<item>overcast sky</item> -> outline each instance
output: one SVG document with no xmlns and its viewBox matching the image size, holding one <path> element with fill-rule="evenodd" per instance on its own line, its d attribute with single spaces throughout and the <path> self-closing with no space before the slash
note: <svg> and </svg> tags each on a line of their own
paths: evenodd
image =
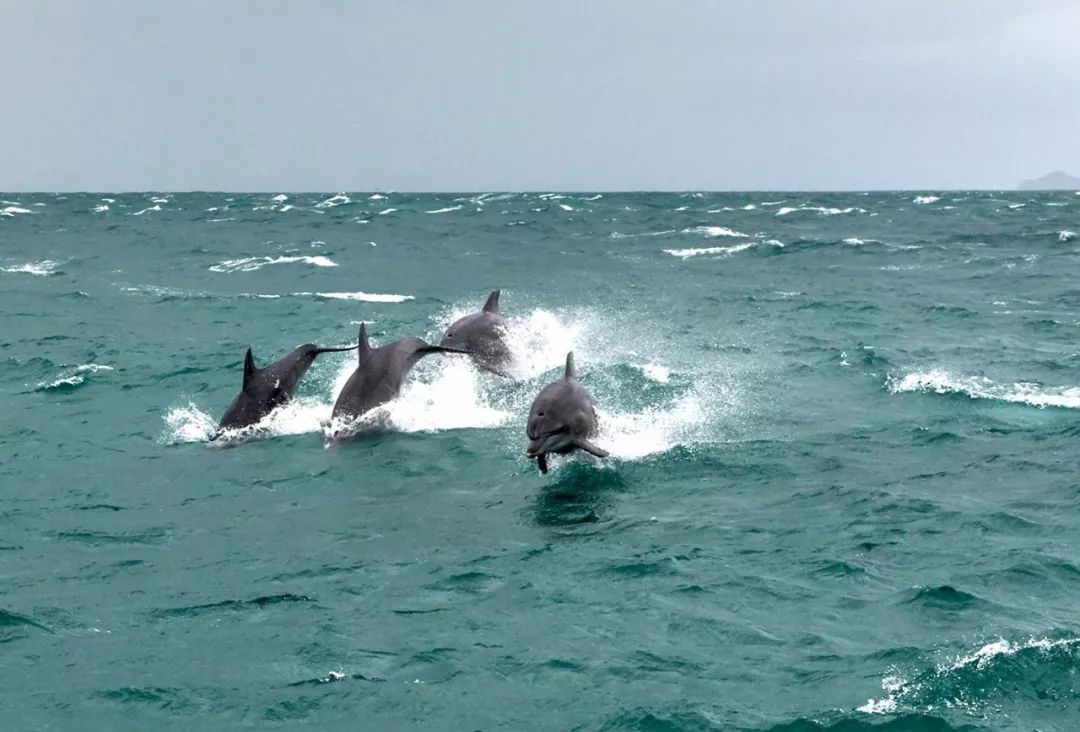
<svg viewBox="0 0 1080 732">
<path fill-rule="evenodd" d="M 470 190 L 667 190 L 953 188 L 1005 188 L 1058 168 L 1080 175 L 1080 3 L 1073 0 L 725 0 L 553 0 L 207 1 L 203 2 L 0 0 L 0 190 Z"/>
</svg>

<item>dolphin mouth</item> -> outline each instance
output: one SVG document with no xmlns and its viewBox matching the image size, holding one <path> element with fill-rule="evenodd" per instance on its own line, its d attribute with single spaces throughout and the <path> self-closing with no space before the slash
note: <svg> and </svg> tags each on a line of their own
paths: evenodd
<svg viewBox="0 0 1080 732">
<path fill-rule="evenodd" d="M 547 453 L 556 451 L 559 447 L 559 443 L 567 434 L 566 428 L 532 439 L 529 443 L 526 449 L 526 457 L 529 459 L 534 459 Z"/>
</svg>

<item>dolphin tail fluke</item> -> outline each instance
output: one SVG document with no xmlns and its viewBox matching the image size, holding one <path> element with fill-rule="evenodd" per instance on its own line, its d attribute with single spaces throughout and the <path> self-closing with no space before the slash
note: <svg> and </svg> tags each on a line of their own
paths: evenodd
<svg viewBox="0 0 1080 732">
<path fill-rule="evenodd" d="M 246 388 L 257 370 L 253 357 L 252 349 L 249 347 L 246 352 L 244 362 L 243 388 Z"/>
<path fill-rule="evenodd" d="M 576 373 L 573 354 L 572 351 L 567 354 L 564 376 L 565 380 L 576 379 Z"/>
<path fill-rule="evenodd" d="M 548 466 L 547 461 L 546 454 L 541 454 L 537 456 L 537 464 L 542 475 L 548 473 Z"/>
<path fill-rule="evenodd" d="M 602 458 L 609 457 L 609 452 L 592 444 L 588 440 L 582 439 L 578 439 L 573 442 L 577 447 L 597 457 Z"/>
<path fill-rule="evenodd" d="M 488 297 L 482 309 L 482 312 L 499 314 L 499 301 L 501 290 L 495 289 Z"/>
</svg>

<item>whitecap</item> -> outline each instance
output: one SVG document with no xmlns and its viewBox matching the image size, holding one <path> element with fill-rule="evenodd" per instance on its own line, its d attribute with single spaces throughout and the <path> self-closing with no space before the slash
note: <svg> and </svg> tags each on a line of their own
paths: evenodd
<svg viewBox="0 0 1080 732">
<path fill-rule="evenodd" d="M 853 207 L 848 207 L 843 209 L 822 207 L 782 207 L 777 211 L 776 216 L 784 216 L 794 212 L 807 211 L 812 211 L 817 212 L 821 215 L 827 216 L 852 213 L 853 212 L 866 213 L 865 209 Z"/>
<path fill-rule="evenodd" d="M 221 273 L 240 271 L 244 272 L 257 270 L 268 265 L 295 263 L 303 263 L 321 267 L 337 267 L 338 265 L 327 257 L 319 255 L 320 256 L 281 256 L 275 257 L 263 256 L 249 257 L 231 260 L 225 260 L 209 267 L 210 271 Z"/>
<path fill-rule="evenodd" d="M 315 207 L 320 209 L 333 207 L 339 205 L 352 202 L 347 196 L 339 193 L 314 205 Z"/>
<path fill-rule="evenodd" d="M 1021 382 L 1010 384 L 998 384 L 984 377 L 955 376 L 943 370 L 936 369 L 930 371 L 909 373 L 902 376 L 890 376 L 887 383 L 888 390 L 894 394 L 910 392 L 929 392 L 941 394 L 961 394 L 974 399 L 985 399 L 1013 403 L 1019 403 L 1039 407 L 1080 408 L 1080 387 L 1046 387 L 1035 383 Z"/>
<path fill-rule="evenodd" d="M 691 228 L 685 229 L 680 233 L 691 234 L 700 234 L 711 238 L 722 237 L 729 237 L 744 238 L 749 235 L 723 226 L 699 226 Z"/>
<path fill-rule="evenodd" d="M 357 291 L 359 292 L 304 292 L 292 293 L 293 296 L 311 296 L 320 298 L 371 302 L 398 303 L 414 299 L 412 295 L 369 293 Z"/>
<path fill-rule="evenodd" d="M 664 249 L 663 252 L 682 259 L 686 259 L 697 256 L 708 255 L 726 255 L 735 253 L 749 249 L 760 243 L 753 241 L 741 244 L 725 247 L 715 247 L 672 249 Z"/>
<path fill-rule="evenodd" d="M 913 200 L 914 204 L 924 205 L 933 203 L 939 201 L 941 197 L 930 195 L 924 196 L 916 196 Z"/>
<path fill-rule="evenodd" d="M 93 208 L 94 212 L 100 213 L 109 210 L 109 205 L 104 203 L 98 205 Z"/>
<path fill-rule="evenodd" d="M 30 214 L 34 213 L 30 210 L 17 205 L 10 205 L 0 210 L 0 215 L 5 215 L 13 218 L 16 214 Z"/>
<path fill-rule="evenodd" d="M 583 199 L 581 200 L 589 201 L 593 201 L 598 200 L 602 198 L 602 194 L 596 194 L 592 196 Z"/>
<path fill-rule="evenodd" d="M 87 374 L 91 374 L 103 371 L 112 371 L 114 367 L 94 363 L 77 365 L 74 369 L 68 369 L 62 372 L 58 377 L 51 381 L 43 381 L 38 383 L 36 388 L 43 391 L 72 386 L 77 386 L 84 383 Z"/>
<path fill-rule="evenodd" d="M 385 200 L 386 196 L 376 193 L 369 196 L 369 200 Z"/>
<path fill-rule="evenodd" d="M 155 204 L 154 206 L 143 209 L 130 215 L 142 215 L 150 211 L 162 211 L 160 205 Z"/>
<path fill-rule="evenodd" d="M 10 267 L 0 267 L 0 271 L 8 273 L 21 273 L 39 276 L 46 276 L 54 274 L 59 262 L 51 260 L 42 260 L 42 261 L 23 264 Z"/>
<path fill-rule="evenodd" d="M 565 204 L 559 204 L 559 206 L 562 210 L 567 211 L 571 211 L 575 210 L 570 206 Z"/>
<path fill-rule="evenodd" d="M 898 676 L 889 675 L 882 679 L 882 689 L 886 692 L 886 696 L 879 700 L 869 699 L 867 703 L 857 708 L 858 711 L 870 714 L 890 714 L 896 711 L 899 696 L 906 692 L 906 682 Z"/>
<path fill-rule="evenodd" d="M 1031 637 L 1026 642 L 1018 643 L 1013 643 L 1001 638 L 994 642 L 988 643 L 971 654 L 959 657 L 948 665 L 943 664 L 938 666 L 938 674 L 944 674 L 971 666 L 979 670 L 985 669 L 997 658 L 1011 656 L 1025 650 L 1034 649 L 1047 651 L 1058 648 L 1067 648 L 1080 644 L 1080 638 L 1050 640 L 1046 638 L 1038 638 Z"/>
<path fill-rule="evenodd" d="M 728 255 L 744 251 L 760 245 L 783 247 L 783 243 L 773 239 L 765 241 L 751 241 L 735 245 L 724 247 L 711 247 L 695 248 L 673 249 L 664 249 L 663 252 L 680 258 L 685 260 L 692 257 L 706 255 Z"/>
<path fill-rule="evenodd" d="M 271 200 L 275 202 L 283 202 L 287 200 L 288 196 L 284 194 L 279 194 L 274 196 Z"/>
<path fill-rule="evenodd" d="M 397 211 L 400 209 L 394 208 L 387 208 L 377 213 L 379 214 L 377 215 L 384 215 L 392 213 Z"/>
<path fill-rule="evenodd" d="M 1072 240 L 1076 236 L 1075 232 L 1068 230 L 1063 230 L 1058 232 L 1058 240 L 1061 242 L 1066 242 Z"/>
<path fill-rule="evenodd" d="M 460 204 L 456 206 L 449 207 L 433 210 L 429 210 L 424 213 L 431 214 L 438 214 L 450 212 L 460 210 L 463 208 Z"/>
</svg>

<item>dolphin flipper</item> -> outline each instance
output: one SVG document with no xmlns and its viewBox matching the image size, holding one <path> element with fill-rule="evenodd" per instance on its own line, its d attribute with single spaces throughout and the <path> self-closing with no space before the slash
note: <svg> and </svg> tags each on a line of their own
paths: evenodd
<svg viewBox="0 0 1080 732">
<path fill-rule="evenodd" d="M 609 457 L 609 452 L 592 444 L 589 441 L 582 438 L 574 439 L 575 446 L 597 457 L 602 458 Z"/>
</svg>

